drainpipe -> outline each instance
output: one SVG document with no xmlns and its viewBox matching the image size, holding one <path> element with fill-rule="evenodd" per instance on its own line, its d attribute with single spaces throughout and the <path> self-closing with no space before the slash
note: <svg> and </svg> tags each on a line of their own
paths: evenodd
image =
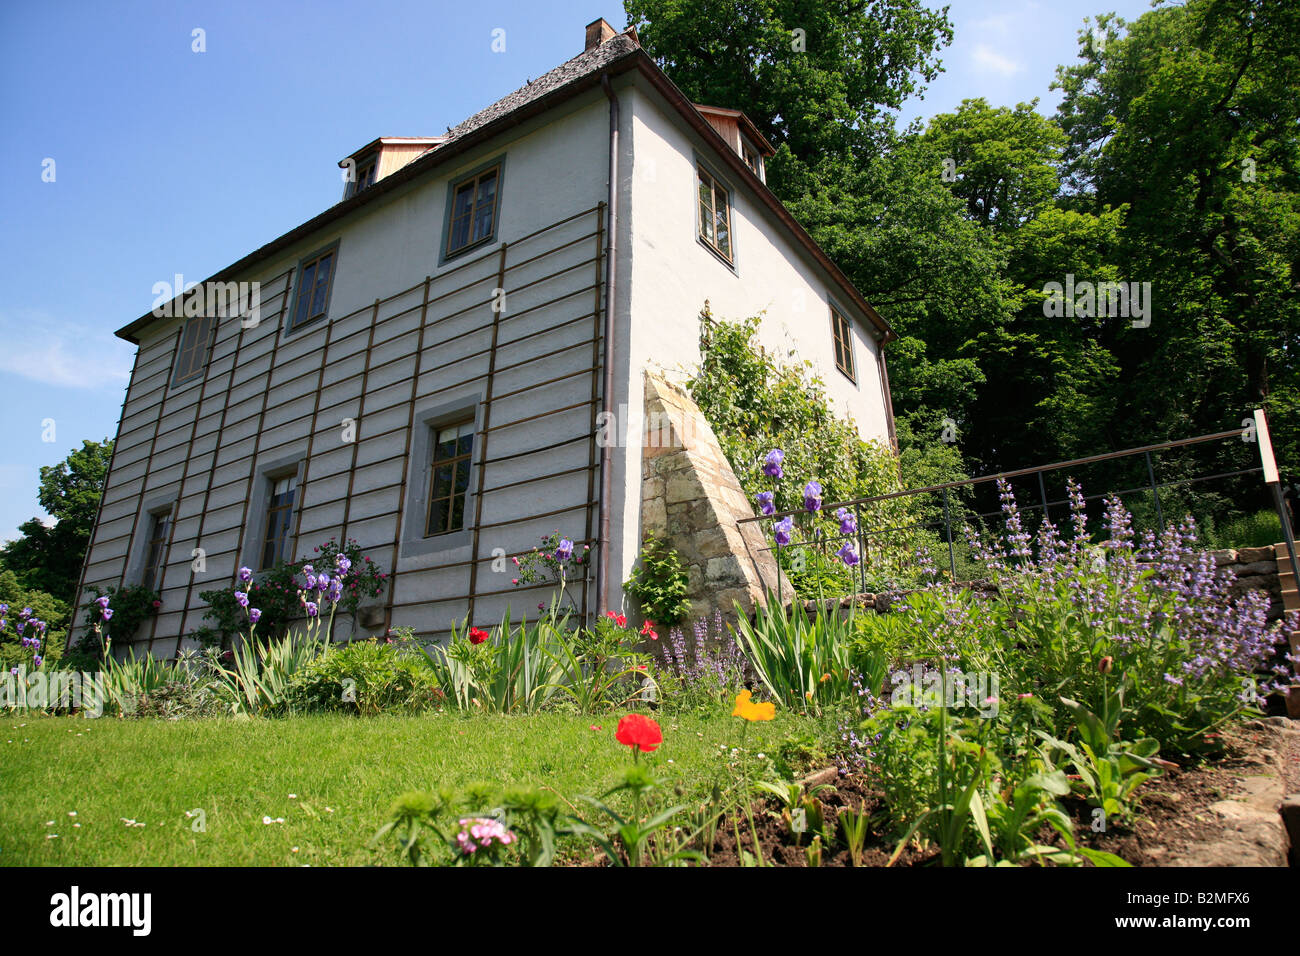
<svg viewBox="0 0 1300 956">
<path fill-rule="evenodd" d="M 617 221 L 617 202 L 619 173 L 618 152 L 620 118 L 619 101 L 612 88 L 607 74 L 601 74 L 601 85 L 610 103 L 610 120 L 608 174 L 608 238 L 606 262 L 603 374 L 603 392 L 602 405 L 606 424 L 612 421 L 614 378 L 614 322 L 618 226 Z M 603 612 L 609 608 L 609 559 L 613 460 L 611 443 L 607 441 L 601 449 L 600 475 L 601 479 L 597 560 L 597 612 Z"/>
</svg>

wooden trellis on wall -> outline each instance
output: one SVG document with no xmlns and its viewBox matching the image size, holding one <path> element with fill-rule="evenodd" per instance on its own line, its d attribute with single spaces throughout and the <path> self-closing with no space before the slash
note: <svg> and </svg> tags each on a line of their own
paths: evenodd
<svg viewBox="0 0 1300 956">
<path fill-rule="evenodd" d="M 277 291 L 263 301 L 263 321 L 246 329 L 236 317 L 218 321 L 203 378 L 173 389 L 170 382 L 177 341 L 171 335 L 140 347 L 80 593 L 84 604 L 88 587 L 127 583 L 133 539 L 149 530 L 143 502 L 174 492 L 175 502 L 161 589 L 162 609 L 135 637 L 135 645 L 163 657 L 174 656 L 178 638 L 200 625 L 205 607 L 199 592 L 229 586 L 259 516 L 250 513 L 260 463 L 294 452 L 302 454 L 293 543 L 299 556 L 330 537 L 355 539 L 372 559 L 393 572 L 384 606 L 385 626 L 407 624 L 427 639 L 445 633 L 453 620 L 492 621 L 509 603 L 516 616 L 548 598 L 554 584 L 515 585 L 499 571 L 501 553 L 523 553 L 556 528 L 594 552 L 602 343 L 602 277 L 606 238 L 603 202 L 511 241 L 499 243 L 362 309 L 286 334 L 284 319 L 292 299 L 295 270 L 283 271 L 262 285 Z M 468 556 L 411 560 L 402 556 L 403 521 L 423 523 L 423 515 L 405 514 L 411 484 L 427 481 L 426 462 L 411 461 L 421 409 L 470 393 L 478 396 L 473 497 L 467 506 Z M 592 583 L 584 573 L 571 585 L 577 610 L 588 615 Z M 342 420 L 355 421 L 355 441 L 340 441 Z M 192 571 L 193 549 L 203 548 L 207 572 Z"/>
</svg>

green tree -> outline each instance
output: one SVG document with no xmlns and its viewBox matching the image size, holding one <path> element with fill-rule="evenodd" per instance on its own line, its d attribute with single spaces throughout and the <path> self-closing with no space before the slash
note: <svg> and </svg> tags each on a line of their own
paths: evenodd
<svg viewBox="0 0 1300 956">
<path fill-rule="evenodd" d="M 20 613 L 25 608 L 30 608 L 33 617 L 45 622 L 49 627 L 43 637 L 42 656 L 51 664 L 61 658 L 66 638 L 66 625 L 72 614 L 68 604 L 44 592 L 24 587 L 12 571 L 0 569 L 0 603 L 8 606 L 5 624 L 0 630 L 0 663 L 6 671 L 15 663 L 28 659 L 28 655 L 21 652 L 19 641 L 15 634 Z M 32 630 L 24 636 L 36 636 Z"/>
<path fill-rule="evenodd" d="M 795 168 L 825 159 L 860 159 L 879 151 L 893 135 L 892 111 L 939 73 L 938 51 L 952 41 L 952 32 L 945 11 L 934 12 L 916 0 L 864 0 L 850 4 L 837 0 L 624 0 L 629 23 L 637 28 L 643 46 L 692 101 L 743 110 L 778 151 L 768 166 L 768 182 L 782 198 L 789 198 L 788 182 Z"/>
<path fill-rule="evenodd" d="M 1014 109 L 990 107 L 983 98 L 964 100 L 955 114 L 938 114 L 929 121 L 923 139 L 951 164 L 948 170 L 953 192 L 966 203 L 968 217 L 981 225 L 1004 234 L 1015 230 L 1054 201 L 1060 186 L 1057 164 L 1066 144 L 1066 137 L 1058 125 L 1036 112 L 1037 100 L 1018 104 Z"/>
<path fill-rule="evenodd" d="M 1296 358 L 1300 343 L 1296 266 L 1300 259 L 1300 160 L 1296 132 L 1300 119 L 1300 7 L 1288 0 L 1191 0 L 1183 6 L 1161 6 L 1130 24 L 1108 16 L 1097 20 L 1110 37 L 1105 44 L 1084 44 L 1079 64 L 1059 69 L 1057 83 L 1064 93 L 1058 117 L 1070 140 L 1065 159 L 1074 204 L 1094 211 L 1126 205 L 1119 264 L 1130 279 L 1151 281 L 1156 304 L 1149 329 L 1126 336 L 1118 349 L 1123 387 L 1115 403 L 1128 412 L 1115 431 L 1148 439 L 1232 427 L 1260 403 L 1269 410 L 1280 461 L 1300 465 L 1300 391 Z"/>
<path fill-rule="evenodd" d="M 21 537 L 11 542 L 0 554 L 0 567 L 12 572 L 23 587 L 48 593 L 62 602 L 72 602 L 96 517 L 112 449 L 112 440 L 106 439 L 102 442 L 85 441 L 58 465 L 41 467 L 38 500 L 41 506 L 56 522 L 48 528 L 39 518 L 33 518 L 19 526 Z"/>
</svg>

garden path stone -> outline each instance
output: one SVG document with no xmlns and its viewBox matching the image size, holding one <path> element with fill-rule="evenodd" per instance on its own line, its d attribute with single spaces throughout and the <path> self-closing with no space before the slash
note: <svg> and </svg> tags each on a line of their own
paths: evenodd
<svg viewBox="0 0 1300 956">
<path fill-rule="evenodd" d="M 1257 752 L 1259 773 L 1237 777 L 1234 793 L 1228 798 L 1211 804 L 1207 809 L 1218 829 L 1214 835 L 1172 853 L 1164 865 L 1186 867 L 1287 866 L 1290 842 L 1281 811 L 1286 794 L 1284 766 L 1280 753 L 1295 745 L 1300 735 L 1285 718 L 1246 722 L 1245 728 L 1262 733 L 1271 745 L 1262 746 Z"/>
</svg>

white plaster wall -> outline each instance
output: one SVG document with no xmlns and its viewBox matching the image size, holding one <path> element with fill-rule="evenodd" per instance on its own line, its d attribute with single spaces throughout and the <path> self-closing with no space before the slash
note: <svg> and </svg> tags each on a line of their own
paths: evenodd
<svg viewBox="0 0 1300 956">
<path fill-rule="evenodd" d="M 634 98 L 634 205 L 638 212 L 633 232 L 633 320 L 653 330 L 633 359 L 680 375 L 698 364 L 698 316 L 706 298 L 716 319 L 738 320 L 764 312 L 759 342 L 783 359 L 793 351 L 799 359 L 811 362 L 838 414 L 854 419 L 863 438 L 888 440 L 888 428 L 876 357 L 878 348 L 870 321 L 851 306 L 834 282 L 740 179 L 715 160 L 716 153 L 652 92 L 639 92 Z M 697 239 L 697 153 L 713 166 L 718 176 L 731 187 L 734 272 Z M 835 367 L 829 305 L 831 300 L 854 324 L 855 383 Z"/>
<path fill-rule="evenodd" d="M 617 459 L 612 584 L 623 582 L 636 562 L 639 543 L 643 369 L 662 370 L 671 380 L 682 381 L 699 365 L 699 313 L 707 299 L 715 319 L 739 320 L 765 311 L 758 340 L 782 359 L 810 360 L 838 414 L 854 419 L 863 438 L 888 441 L 887 412 L 877 364 L 878 349 L 872 324 L 849 305 L 839 288 L 740 179 L 714 160 L 714 171 L 731 187 L 734 272 L 697 240 L 697 154 L 710 161 L 716 155 L 656 93 L 640 82 L 620 91 L 626 148 L 623 155 L 618 306 L 617 403 L 625 410 L 629 438 Z M 851 381 L 835 367 L 829 304 L 831 300 L 853 322 L 856 381 Z"/>
</svg>

